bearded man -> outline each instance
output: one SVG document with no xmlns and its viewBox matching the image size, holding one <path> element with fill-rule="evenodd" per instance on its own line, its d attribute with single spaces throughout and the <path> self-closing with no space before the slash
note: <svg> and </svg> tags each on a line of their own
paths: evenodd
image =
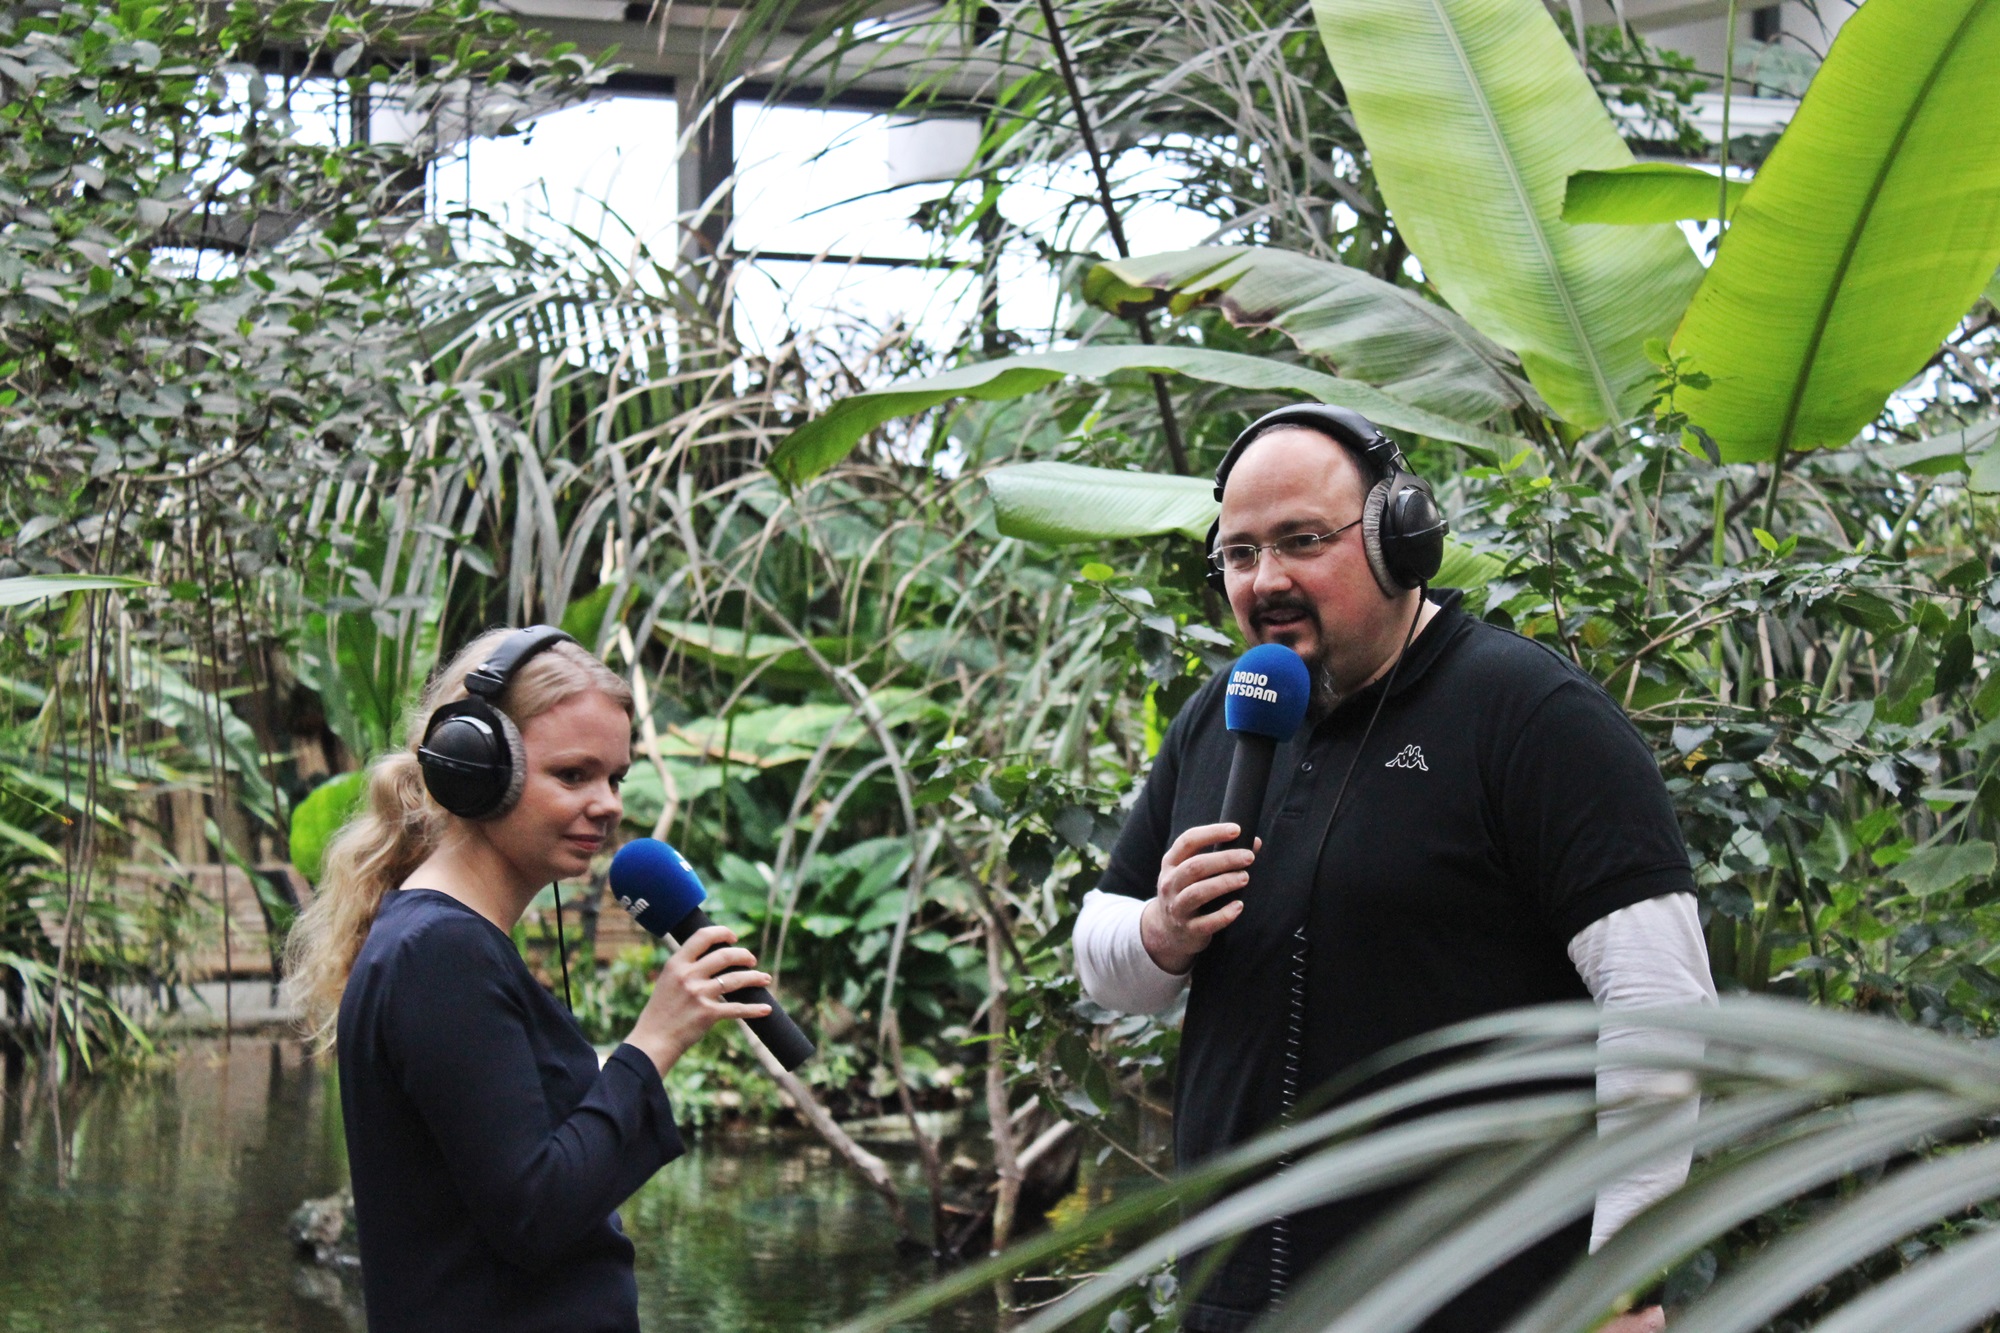
<svg viewBox="0 0 2000 1333">
<path fill-rule="evenodd" d="M 1316 685 L 1305 728 L 1278 748 L 1255 851 L 1226 849 L 1240 830 L 1217 820 L 1234 742 L 1223 726 L 1224 672 L 1193 697 L 1172 724 L 1097 888 L 1087 895 L 1073 938 L 1083 990 L 1103 1007 L 1158 1013 L 1189 987 L 1176 1088 L 1175 1151 L 1183 1167 L 1249 1139 L 1329 1079 L 1396 1043 L 1452 1023 L 1527 1005 L 1592 997 L 1607 1008 L 1714 1000 L 1688 857 L 1665 786 L 1645 741 L 1599 685 L 1558 652 L 1465 614 L 1458 591 L 1429 592 L 1445 529 L 1430 491 L 1373 423 L 1346 409 L 1307 404 L 1264 415 L 1236 440 L 1216 473 L 1220 515 L 1210 537 L 1214 576 L 1249 644 L 1286 644 L 1307 661 Z M 1234 1333 L 1396 1202 L 1383 1194 L 1323 1207 L 1251 1233 L 1186 1305 L 1183 1326 L 1198 1333 Z M 1436 1311 L 1425 1333 L 1492 1333 L 1565 1268 L 1686 1177 L 1686 1154 L 1639 1172 L 1600 1194 L 1594 1218 L 1552 1235 Z M 1618 1103 L 1647 1076 L 1629 1067 L 1600 1074 L 1599 1098 Z M 1663 1326 L 1656 1305 L 1621 1317 L 1606 1328 L 1631 1333 Z"/>
</svg>

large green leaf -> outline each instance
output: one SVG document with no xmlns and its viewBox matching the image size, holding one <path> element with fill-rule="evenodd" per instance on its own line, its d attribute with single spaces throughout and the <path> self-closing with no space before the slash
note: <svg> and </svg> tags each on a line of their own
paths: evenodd
<svg viewBox="0 0 2000 1333">
<path fill-rule="evenodd" d="M 1723 188 L 1718 176 L 1695 167 L 1666 163 L 1639 163 L 1626 168 L 1576 172 L 1567 182 L 1562 213 L 1564 222 L 1626 225 L 1714 219 L 1718 214 Z M 1732 179 L 1727 186 L 1730 212 L 1734 211 L 1749 183 Z"/>
<path fill-rule="evenodd" d="M 1703 272 L 1677 228 L 1578 226 L 1560 220 L 1567 180 L 1578 171 L 1627 167 L 1633 158 L 1546 8 L 1537 0 L 1314 0 L 1319 26 L 1397 226 L 1438 291 L 1470 323 L 1519 355 L 1533 383 L 1555 410 L 1580 427 L 1622 418 L 1636 409 L 1655 370 L 1642 351 L 1647 338 L 1668 336 Z"/>
<path fill-rule="evenodd" d="M 813 702 L 737 711 L 732 717 L 706 717 L 671 726 L 661 738 L 661 753 L 669 759 L 715 763 L 725 758 L 731 764 L 767 769 L 808 760 L 832 731 L 840 748 L 879 749 L 879 741 L 865 718 L 848 704 Z M 913 688 L 892 687 L 871 691 L 870 697 L 887 725 L 894 726 L 929 715 L 933 705 Z"/>
<path fill-rule="evenodd" d="M 101 576 L 56 574 L 23 576 L 0 579 L 0 607 L 10 607 L 49 597 L 80 591 L 101 590 L 127 590 L 152 586 L 147 580 L 118 576 Z"/>
<path fill-rule="evenodd" d="M 1055 462 L 1039 462 L 996 468 L 984 478 L 995 506 L 996 524 L 1003 536 L 1054 544 L 1116 540 L 1176 533 L 1201 539 L 1219 510 L 1209 480 L 1105 469 Z M 1503 561 L 1447 539 L 1442 564 L 1433 582 L 1442 587 L 1469 589 L 1484 586 L 1504 565 Z"/>
<path fill-rule="evenodd" d="M 1176 533 L 1200 539 L 1219 510 L 1210 480 L 1152 473 L 1119 471 L 1057 462 L 1037 462 L 993 469 L 984 479 L 995 507 L 996 525 L 1003 535 L 1029 541 L 1059 544 L 1122 539 Z"/>
<path fill-rule="evenodd" d="M 1943 431 L 1911 442 L 1886 446 L 1868 451 L 1873 459 L 1896 470 L 1920 475 L 1943 475 L 1956 472 L 1971 472 L 1971 489 L 1982 492 L 2000 489 L 2000 473 L 1994 469 L 2000 458 L 1992 447 L 2000 431 L 2000 416 Z"/>
<path fill-rule="evenodd" d="M 741 675 L 756 669 L 760 679 L 779 687 L 805 689 L 825 682 L 821 672 L 806 651 L 788 637 L 753 632 L 746 635 L 741 628 L 702 622 L 662 620 L 655 622 L 655 632 L 675 650 L 729 675 Z M 814 650 L 833 664 L 848 665 L 862 647 L 855 640 L 837 636 L 814 636 L 810 641 Z M 860 672 L 864 678 L 872 676 L 872 669 Z"/>
<path fill-rule="evenodd" d="M 1889 871 L 1887 878 L 1905 884 L 1913 895 L 1926 896 L 1938 893 L 1974 878 L 1984 879 L 1993 875 L 1996 863 L 1996 850 L 1992 843 L 1980 840 L 1920 848 Z"/>
<path fill-rule="evenodd" d="M 1993 97 L 1992 72 L 2000 66 L 2000 7 L 1982 0 L 1898 0 L 1861 6 L 1843 27 L 1796 115 L 1754 180 L 1672 343 L 1691 369 L 1712 377 L 1708 388 L 1683 390 L 1676 402 L 1735 461 L 1772 458 L 1789 449 L 1843 444 L 1877 415 L 1889 394 L 1918 372 L 2000 266 L 2000 100 Z"/>
<path fill-rule="evenodd" d="M 564 610 L 560 627 L 588 649 L 596 650 L 605 631 L 611 599 L 617 590 L 617 583 L 602 584 L 590 593 L 572 600 Z M 618 613 L 608 616 L 614 627 L 638 596 L 637 587 L 627 587 L 624 602 Z"/>
<path fill-rule="evenodd" d="M 366 797 L 368 775 L 364 772 L 350 772 L 335 776 L 316 787 L 301 801 L 292 814 L 288 841 L 292 864 L 309 883 L 317 884 L 321 875 L 326 847 L 335 835 L 362 805 Z"/>
<path fill-rule="evenodd" d="M 1329 362 L 1343 375 L 1370 383 L 1406 401 L 1459 421 L 1481 422 L 1523 406 L 1540 409 L 1539 398 L 1519 374 L 1514 358 L 1447 308 L 1356 268 L 1285 250 L 1227 246 L 1209 247 L 1095 265 L 1084 279 L 1084 299 L 1125 316 L 1164 305 L 1176 313 L 1211 303 L 1238 327 L 1278 329 L 1304 351 Z"/>
<path fill-rule="evenodd" d="M 1280 392 L 1358 410 L 1380 425 L 1491 451 L 1514 448 L 1505 437 L 1443 417 L 1364 384 L 1300 366 L 1243 354 L 1183 346 L 1104 345 L 989 361 L 847 397 L 787 437 L 773 453 L 769 467 L 780 479 L 798 485 L 843 460 L 867 432 L 894 418 L 911 415 L 960 396 L 989 401 L 1015 398 L 1070 376 L 1097 380 L 1128 371 L 1170 373 L 1244 389 Z"/>
</svg>

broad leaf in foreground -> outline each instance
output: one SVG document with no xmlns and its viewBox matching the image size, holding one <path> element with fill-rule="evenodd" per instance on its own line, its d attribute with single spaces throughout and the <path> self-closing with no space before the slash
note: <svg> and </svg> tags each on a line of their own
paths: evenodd
<svg viewBox="0 0 2000 1333">
<path fill-rule="evenodd" d="M 1198 539 L 1204 537 L 1219 508 L 1209 480 L 1150 473 L 1118 471 L 1057 462 L 1040 462 L 996 468 L 984 478 L 995 507 L 996 526 L 1004 536 L 1057 544 L 1127 539 L 1176 533 Z M 1484 585 L 1504 567 L 1504 561 L 1448 539 L 1434 586 L 1470 590 Z"/>
<path fill-rule="evenodd" d="M 1634 1063 L 1685 1072 L 1688 1091 L 1706 1094 L 1699 1118 L 1643 1108 L 1616 1132 L 1599 1135 L 1592 1095 L 1529 1090 L 1588 1078 L 1598 1068 L 1602 1015 L 1590 1004 L 1544 1006 L 1492 1015 L 1407 1042 L 1346 1074 L 1296 1121 L 1186 1170 L 1175 1182 L 1119 1197 L 1080 1220 L 847 1324 L 840 1333 L 876 1333 L 1085 1244 L 1109 1246 L 1094 1273 L 1021 1323 L 1015 1333 L 1041 1333 L 1072 1326 L 1170 1259 L 1322 1204 L 1398 1185 L 1406 1191 L 1401 1206 L 1306 1275 L 1255 1326 L 1259 1333 L 1408 1333 L 1452 1297 L 1532 1243 L 1591 1213 L 1599 1190 L 1663 1156 L 1693 1149 L 1698 1161 L 1688 1185 L 1642 1212 L 1507 1326 L 1503 1333 L 1588 1333 L 1668 1266 L 1779 1204 L 1811 1197 L 1823 1206 L 1794 1210 L 1789 1231 L 1677 1313 L 1674 1328 L 1692 1333 L 1747 1333 L 1814 1292 L 1832 1275 L 1969 1209 L 2000 1201 L 2000 1145 L 1990 1134 L 2000 1103 L 2000 1056 L 1987 1045 L 1878 1019 L 1770 999 L 1729 998 L 1718 1007 L 1626 1010 L 1614 1022 L 1663 1037 Z M 1957 1333 L 2000 1311 L 2000 1237 L 1988 1231 L 1884 1276 L 1816 1327 L 1850 1332 Z M 1313 1113 L 1401 1066 L 1404 1078 Z M 1826 1207 L 1829 1185 L 1855 1183 Z"/>
<path fill-rule="evenodd" d="M 770 459 L 770 470 L 786 483 L 801 484 L 845 459 L 866 433 L 893 419 L 914 414 L 958 397 L 991 401 L 1016 398 L 1070 376 L 1099 379 L 1126 372 L 1170 373 L 1244 389 L 1278 392 L 1354 409 L 1382 426 L 1491 451 L 1513 450 L 1514 442 L 1501 435 L 1440 416 L 1364 384 L 1300 366 L 1243 354 L 1182 346 L 1105 345 L 988 361 L 846 397 L 782 441 Z"/>
<path fill-rule="evenodd" d="M 1681 391 L 1675 404 L 1713 437 L 1729 461 L 1770 460 L 1789 450 L 1844 444 L 1879 413 L 1890 394 L 1920 371 L 2000 266 L 2000 107 L 1991 76 L 2000 65 L 2000 6 L 1985 0 L 1897 0 L 1861 6 L 1843 26 L 1792 121 L 1752 183 L 1674 339 L 1671 348 L 1711 383 Z"/>
<path fill-rule="evenodd" d="M 1541 410 L 1540 399 L 1522 377 L 1514 357 L 1447 308 L 1357 268 L 1281 249 L 1220 245 L 1095 265 L 1084 279 L 1083 295 L 1091 303 L 1124 316 L 1163 306 L 1177 314 L 1212 303 L 1237 327 L 1277 329 L 1308 354 L 1328 361 L 1341 375 L 1369 383 L 1410 403 L 1459 421 L 1480 422 L 1521 407 Z"/>
<path fill-rule="evenodd" d="M 755 672 L 770 683 L 788 688 L 808 688 L 824 679 L 809 653 L 791 638 L 703 622 L 662 619 L 653 622 L 654 633 L 669 646 L 670 650 L 729 675 L 740 676 Z M 812 648 L 834 664 L 846 664 L 855 655 L 857 644 L 846 637 L 816 636 L 810 640 Z"/>
<path fill-rule="evenodd" d="M 1569 176 L 1579 171 L 1628 167 L 1633 157 L 1541 0 L 1315 0 L 1318 24 L 1395 222 L 1437 290 L 1473 326 L 1519 355 L 1533 384 L 1555 410 L 1578 427 L 1623 419 L 1640 407 L 1655 369 L 1642 350 L 1647 339 L 1669 334 L 1703 273 L 1685 237 L 1674 227 L 1577 227 L 1560 219 Z"/>
</svg>

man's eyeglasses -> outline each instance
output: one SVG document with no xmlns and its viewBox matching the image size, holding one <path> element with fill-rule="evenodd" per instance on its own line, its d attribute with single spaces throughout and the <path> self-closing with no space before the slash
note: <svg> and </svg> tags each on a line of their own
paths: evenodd
<svg viewBox="0 0 2000 1333">
<path fill-rule="evenodd" d="M 1358 519 L 1327 533 L 1292 533 L 1265 545 L 1235 544 L 1218 547 L 1210 553 L 1210 562 L 1217 570 L 1228 573 L 1245 573 L 1255 568 L 1263 551 L 1270 550 L 1290 561 L 1309 561 L 1325 553 L 1339 537 L 1363 521 Z"/>
</svg>

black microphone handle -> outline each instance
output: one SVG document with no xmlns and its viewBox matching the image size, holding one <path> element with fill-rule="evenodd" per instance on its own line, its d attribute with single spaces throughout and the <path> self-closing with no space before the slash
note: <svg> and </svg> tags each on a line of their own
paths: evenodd
<svg viewBox="0 0 2000 1333">
<path fill-rule="evenodd" d="M 763 1017 L 744 1020 L 766 1049 L 787 1072 L 792 1071 L 815 1053 L 815 1046 L 765 987 L 742 987 L 726 993 L 731 1002 L 749 1004 L 770 1004 L 771 1013 Z M 684 942 L 695 933 L 715 924 L 698 906 L 681 919 L 670 932 L 677 941 Z M 749 970 L 739 965 L 723 969 L 724 973 Z"/>
<path fill-rule="evenodd" d="M 1277 743 L 1270 738 L 1249 733 L 1236 733 L 1236 745 L 1227 780 L 1219 822 L 1237 824 L 1241 831 L 1237 839 L 1217 845 L 1209 850 L 1248 849 L 1253 847 L 1268 786 Z M 1238 891 L 1220 896 L 1205 907 L 1203 914 L 1221 909 L 1241 898 Z"/>
</svg>

